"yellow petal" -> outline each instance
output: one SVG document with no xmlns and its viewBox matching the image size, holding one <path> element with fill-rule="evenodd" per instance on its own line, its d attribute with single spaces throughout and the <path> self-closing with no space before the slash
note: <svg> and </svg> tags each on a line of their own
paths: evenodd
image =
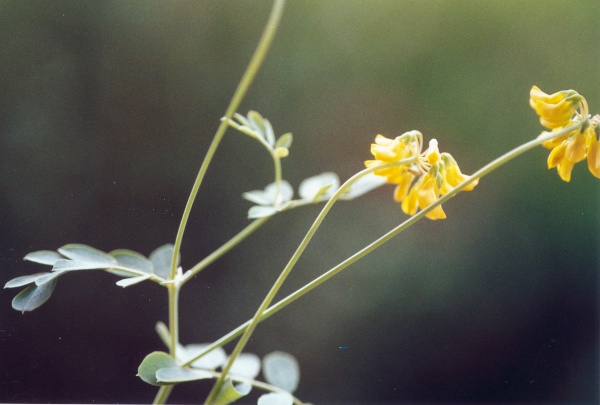
<svg viewBox="0 0 600 405">
<path fill-rule="evenodd" d="M 556 146 L 550 153 L 548 157 L 547 163 L 548 165 L 548 169 L 551 169 L 557 166 L 564 157 L 566 148 L 566 141 L 563 141 L 560 145 Z"/>
<path fill-rule="evenodd" d="M 408 171 L 405 171 L 401 176 L 401 178 L 396 187 L 394 193 L 394 200 L 397 202 L 401 202 L 406 196 L 415 177 L 415 175 Z"/>
<path fill-rule="evenodd" d="M 565 158 L 564 158 L 558 163 L 557 168 L 558 173 L 562 180 L 566 182 L 570 182 L 571 176 L 571 174 L 574 164 L 575 163 Z"/>
<path fill-rule="evenodd" d="M 401 206 L 403 212 L 409 215 L 413 215 L 416 213 L 418 206 L 418 184 L 413 185 L 408 194 L 402 201 Z"/>
<path fill-rule="evenodd" d="M 588 169 L 595 177 L 600 178 L 600 141 L 594 137 L 592 141 L 588 148 L 587 160 L 588 164 Z"/>
<path fill-rule="evenodd" d="M 571 161 L 575 163 L 584 160 L 586 156 L 586 146 L 587 140 L 585 134 L 578 131 L 567 143 L 565 151 L 565 157 Z"/>
</svg>

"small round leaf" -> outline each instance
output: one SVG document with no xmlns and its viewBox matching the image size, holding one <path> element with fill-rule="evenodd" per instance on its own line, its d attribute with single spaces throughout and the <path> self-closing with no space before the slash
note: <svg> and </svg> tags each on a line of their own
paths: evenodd
<svg viewBox="0 0 600 405">
<path fill-rule="evenodd" d="M 165 352 L 155 351 L 146 356 L 138 368 L 138 376 L 144 381 L 149 384 L 157 386 L 163 385 L 167 385 L 169 384 L 159 382 L 156 377 L 156 373 L 160 368 L 178 367 L 178 366 L 171 356 Z"/>
<path fill-rule="evenodd" d="M 263 358 L 263 373 L 266 381 L 271 384 L 285 390 L 293 393 L 297 388 L 300 378 L 300 371 L 298 363 L 295 357 L 288 353 L 278 351 L 270 353 Z"/>
<path fill-rule="evenodd" d="M 293 398 L 290 394 L 284 393 L 268 393 L 263 395 L 258 399 L 257 404 L 260 405 L 293 405 Z"/>
</svg>

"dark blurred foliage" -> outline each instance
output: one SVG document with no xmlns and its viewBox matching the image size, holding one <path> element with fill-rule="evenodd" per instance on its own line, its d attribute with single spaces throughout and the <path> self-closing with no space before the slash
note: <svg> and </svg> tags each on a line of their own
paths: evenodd
<svg viewBox="0 0 600 405">
<path fill-rule="evenodd" d="M 422 222 L 260 326 L 246 350 L 262 355 L 276 349 L 297 355 L 303 374 L 297 396 L 314 404 L 455 403 L 540 403 L 589 404 L 598 402 L 600 190 L 598 181 L 579 163 L 569 185 L 546 169 L 547 151 L 539 148 L 484 178 L 476 189 L 444 204 L 448 220 Z M 0 132 L 1 282 L 40 270 L 40 266 L 20 260 L 26 253 L 78 241 L 107 251 L 123 247 L 146 253 L 174 239 L 181 213 L 202 158 L 258 40 L 271 6 L 268 1 L 0 1 Z M 296 140 L 284 162 L 284 177 L 297 187 L 302 178 L 333 169 L 344 179 L 360 169 L 376 132 L 392 137 L 414 128 L 439 141 L 442 150 L 451 152 L 467 174 L 543 130 L 527 103 L 529 88 L 535 83 L 548 93 L 573 87 L 586 97 L 593 112 L 599 113 L 599 1 L 290 1 L 273 48 L 239 112 L 256 109 L 271 120 L 278 134 L 292 130 Z M 156 390 L 134 376 L 145 354 L 163 347 L 153 330 L 156 320 L 166 321 L 166 291 L 150 282 L 125 289 L 115 286 L 116 277 L 102 272 L 83 272 L 62 278 L 48 304 L 24 316 L 9 307 L 16 290 L 3 290 L 0 302 L 0 402 L 144 403 L 152 401 Z M 182 294 L 181 337 L 183 343 L 212 341 L 249 318 L 319 211 L 315 206 L 282 214 L 187 285 Z M 222 144 L 195 205 L 182 248 L 183 265 L 188 269 L 245 226 L 248 203 L 240 199 L 241 192 L 262 187 L 272 180 L 272 163 L 259 145 L 231 130 Z M 392 187 L 384 187 L 361 199 L 335 208 L 284 287 L 289 293 L 359 249 L 406 218 L 391 199 Z M 206 382 L 177 386 L 172 402 L 201 402 L 210 387 Z"/>
</svg>

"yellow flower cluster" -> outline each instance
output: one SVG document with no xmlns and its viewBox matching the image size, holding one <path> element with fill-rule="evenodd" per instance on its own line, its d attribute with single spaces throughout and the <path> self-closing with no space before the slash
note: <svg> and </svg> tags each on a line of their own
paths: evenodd
<svg viewBox="0 0 600 405">
<path fill-rule="evenodd" d="M 423 209 L 434 203 L 441 196 L 447 193 L 468 177 L 461 173 L 457 163 L 449 153 L 439 153 L 437 140 L 432 139 L 427 150 L 422 153 L 423 137 L 419 131 L 410 131 L 392 140 L 381 135 L 376 136 L 375 143 L 371 145 L 371 152 L 376 160 L 365 160 L 365 167 L 371 167 L 403 160 L 409 160 L 406 164 L 386 168 L 373 172 L 377 175 L 385 177 L 388 183 L 395 184 L 394 198 L 396 202 L 400 202 L 402 210 L 409 215 L 414 215 L 419 208 Z M 440 204 L 428 213 L 426 217 L 433 220 L 447 218 Z M 474 180 L 463 189 L 472 190 L 477 184 L 479 180 Z"/>
<path fill-rule="evenodd" d="M 573 90 L 565 90 L 548 95 L 540 90 L 537 86 L 533 86 L 530 92 L 529 104 L 539 116 L 541 124 L 552 131 L 556 131 L 589 118 L 588 123 L 573 131 L 543 143 L 543 146 L 551 150 L 548 160 L 548 169 L 556 167 L 558 173 L 562 180 L 569 182 L 571 178 L 571 173 L 575 163 L 582 161 L 587 158 L 589 171 L 596 177 L 600 178 L 600 151 L 599 130 L 600 118 L 599 114 L 590 119 L 588 107 L 586 99 Z"/>
</svg>

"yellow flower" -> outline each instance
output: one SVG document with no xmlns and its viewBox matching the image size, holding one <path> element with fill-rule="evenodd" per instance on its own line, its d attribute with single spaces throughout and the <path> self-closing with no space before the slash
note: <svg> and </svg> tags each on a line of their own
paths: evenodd
<svg viewBox="0 0 600 405">
<path fill-rule="evenodd" d="M 390 139 L 378 134 L 375 139 L 375 143 L 371 145 L 371 152 L 376 160 L 368 160 L 364 162 L 366 167 L 370 167 L 398 161 L 417 156 L 420 151 L 420 146 L 422 138 L 422 134 L 417 131 L 410 131 L 394 139 Z M 405 166 L 397 166 L 389 168 L 375 171 L 375 175 L 386 177 L 388 183 L 397 184 L 406 179 L 405 172 L 409 169 Z"/>
<path fill-rule="evenodd" d="M 419 209 L 423 210 L 437 201 L 439 197 L 447 193 L 467 178 L 460 170 L 454 158 L 449 153 L 440 153 L 436 139 L 431 140 L 427 150 L 421 153 L 422 141 L 422 134 L 417 131 L 411 131 L 391 140 L 378 134 L 370 149 L 376 160 L 364 161 L 367 167 L 398 161 L 411 157 L 418 157 L 413 163 L 373 172 L 380 176 L 386 177 L 388 183 L 397 184 L 394 193 L 394 200 L 400 203 L 403 211 L 409 215 L 414 215 Z M 441 206 L 437 206 L 425 215 L 431 220 L 447 218 Z M 472 190 L 479 180 L 475 180 L 463 189 Z"/>
<path fill-rule="evenodd" d="M 537 86 L 533 86 L 530 92 L 529 104 L 536 112 L 539 115 L 541 124 L 548 129 L 557 129 L 569 125 L 571 119 L 575 114 L 581 103 L 582 97 L 575 90 L 568 90 L 562 91 L 549 95 L 541 91 Z"/>
<path fill-rule="evenodd" d="M 600 178 L 600 151 L 598 130 L 600 123 L 600 116 L 590 117 L 586 99 L 573 90 L 567 90 L 548 95 L 534 85 L 531 90 L 529 104 L 540 117 L 541 124 L 547 128 L 554 131 L 589 118 L 589 121 L 583 124 L 581 128 L 544 142 L 543 146 L 551 150 L 547 163 L 549 169 L 556 168 L 561 179 L 566 182 L 570 181 L 573 168 L 575 164 L 587 158 L 588 168 L 593 175 Z M 543 132 L 541 136 L 547 135 L 549 132 Z"/>
</svg>

